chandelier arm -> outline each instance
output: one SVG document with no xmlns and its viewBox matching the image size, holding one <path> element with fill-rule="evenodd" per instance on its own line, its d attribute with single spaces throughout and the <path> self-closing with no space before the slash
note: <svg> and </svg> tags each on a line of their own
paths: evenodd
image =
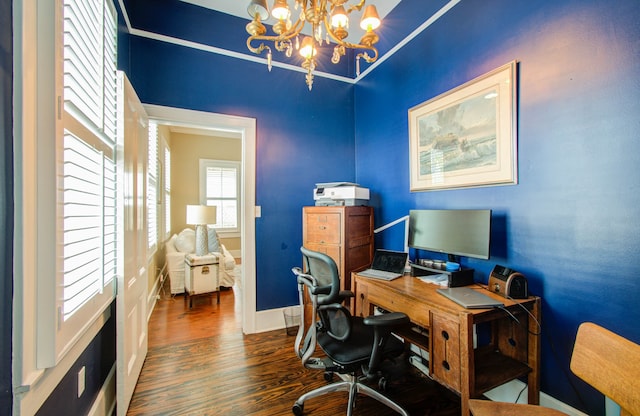
<svg viewBox="0 0 640 416">
<path fill-rule="evenodd" d="M 293 38 L 300 33 L 304 26 L 304 22 L 299 19 L 295 22 L 291 29 L 283 34 L 277 35 L 253 35 L 248 38 L 247 43 L 248 44 L 254 40 L 260 40 L 277 42 L 278 41 L 285 41 Z"/>
<path fill-rule="evenodd" d="M 375 48 L 364 45 L 356 45 L 360 48 L 364 49 L 368 49 L 374 52 L 374 56 L 369 56 L 366 52 L 360 53 L 356 56 L 358 57 L 362 57 L 367 63 L 372 63 L 376 61 L 378 57 L 378 52 Z"/>
<path fill-rule="evenodd" d="M 270 48 L 262 43 L 257 48 L 252 46 L 252 41 L 270 41 L 275 43 L 273 44 L 281 43 L 289 40 L 293 38 L 298 35 L 301 31 L 304 26 L 299 19 L 292 28 L 292 32 L 288 34 L 278 35 L 256 35 L 250 36 L 247 40 L 247 46 L 250 51 L 254 53 L 259 55 L 266 49 L 270 50 Z"/>
<path fill-rule="evenodd" d="M 371 63 L 376 61 L 378 57 L 378 51 L 375 47 L 361 44 L 355 44 L 341 40 L 334 33 L 329 22 L 328 17 L 325 17 L 324 24 L 325 24 L 325 28 L 330 37 L 339 45 L 347 48 L 354 49 L 365 49 L 373 52 L 375 56 L 371 57 L 367 54 L 362 53 L 358 54 L 368 63 Z"/>
<path fill-rule="evenodd" d="M 259 43 L 261 44 L 257 47 L 253 47 L 251 44 L 254 39 L 257 40 L 263 40 L 257 35 L 253 36 L 250 36 L 247 40 L 246 45 L 247 43 L 247 48 L 253 53 L 259 55 L 266 49 L 270 51 L 270 47 L 265 45 L 264 43 Z"/>
<path fill-rule="evenodd" d="M 365 4 L 366 0 L 361 0 L 359 4 L 350 6 L 347 11 L 347 14 L 349 14 L 354 10 L 356 10 L 361 11 L 361 10 Z"/>
</svg>

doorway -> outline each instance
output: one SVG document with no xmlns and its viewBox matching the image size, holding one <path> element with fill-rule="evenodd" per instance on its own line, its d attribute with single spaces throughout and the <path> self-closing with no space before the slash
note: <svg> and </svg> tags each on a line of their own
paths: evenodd
<svg viewBox="0 0 640 416">
<path fill-rule="evenodd" d="M 143 105 L 150 120 L 155 120 L 158 124 L 169 125 L 177 125 L 210 130 L 214 129 L 223 132 L 239 133 L 242 141 L 241 186 L 242 205 L 241 210 L 241 239 L 242 307 L 242 325 L 243 333 L 248 334 L 256 332 L 256 274 L 255 251 L 255 220 L 256 216 L 255 195 L 256 126 L 256 120 L 250 118 L 154 105 Z"/>
</svg>

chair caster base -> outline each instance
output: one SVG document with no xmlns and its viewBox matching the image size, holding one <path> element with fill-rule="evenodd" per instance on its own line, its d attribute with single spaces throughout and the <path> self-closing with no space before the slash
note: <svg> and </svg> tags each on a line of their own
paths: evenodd
<svg viewBox="0 0 640 416">
<path fill-rule="evenodd" d="M 302 416 L 304 411 L 304 404 L 295 403 L 293 407 L 292 406 L 292 411 L 295 416 Z"/>
</svg>

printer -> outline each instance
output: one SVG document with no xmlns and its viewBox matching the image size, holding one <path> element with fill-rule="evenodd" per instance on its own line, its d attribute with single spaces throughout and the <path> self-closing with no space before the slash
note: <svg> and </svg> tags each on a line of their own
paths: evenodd
<svg viewBox="0 0 640 416">
<path fill-rule="evenodd" d="M 368 205 L 369 197 L 369 188 L 360 187 L 359 184 L 347 182 L 331 182 L 327 183 L 317 183 L 314 192 L 314 200 L 316 206 L 351 206 Z"/>
</svg>

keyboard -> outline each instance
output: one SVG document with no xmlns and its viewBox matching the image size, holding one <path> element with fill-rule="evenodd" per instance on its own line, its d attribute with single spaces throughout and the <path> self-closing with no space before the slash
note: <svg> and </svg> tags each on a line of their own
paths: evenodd
<svg viewBox="0 0 640 416">
<path fill-rule="evenodd" d="M 366 277 L 375 278 L 385 280 L 392 280 L 398 278 L 402 276 L 402 274 L 380 270 L 372 269 L 368 269 L 357 273 L 360 275 Z"/>
</svg>

